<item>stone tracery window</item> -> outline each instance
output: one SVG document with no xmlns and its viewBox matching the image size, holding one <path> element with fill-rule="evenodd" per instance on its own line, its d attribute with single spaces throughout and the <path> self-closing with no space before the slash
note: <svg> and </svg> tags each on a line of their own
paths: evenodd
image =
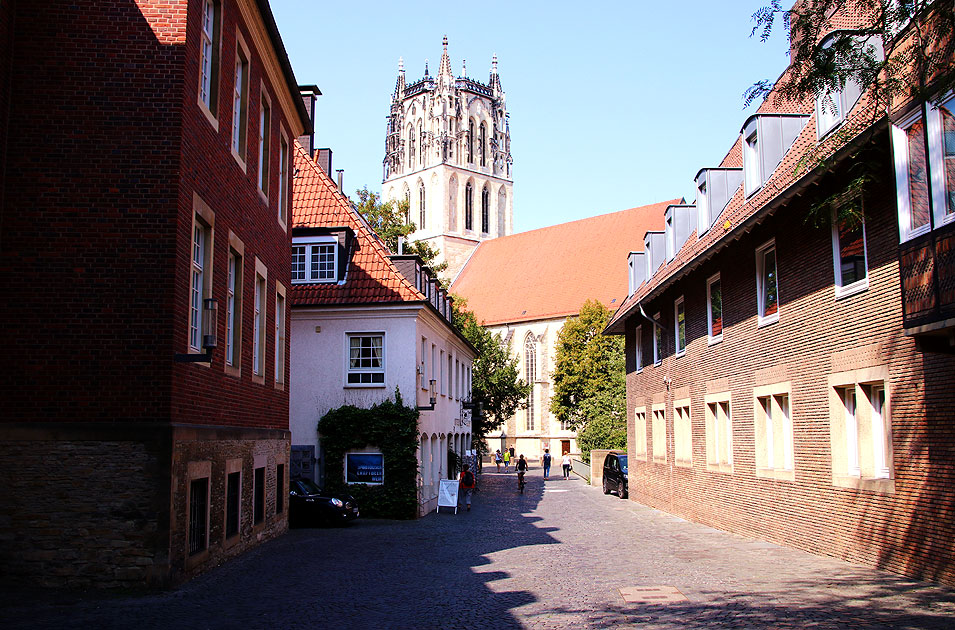
<svg viewBox="0 0 955 630">
<path fill-rule="evenodd" d="M 470 181 L 466 184 L 465 193 L 465 230 L 473 230 L 473 187 Z"/>
<path fill-rule="evenodd" d="M 489 192 L 487 186 L 485 185 L 482 191 L 481 200 L 481 230 L 482 234 L 487 234 L 490 230 L 490 218 L 489 214 L 490 210 Z"/>
<path fill-rule="evenodd" d="M 529 332 L 525 339 L 524 351 L 525 373 L 525 377 L 529 388 L 527 400 L 526 419 L 526 429 L 530 431 L 535 429 L 535 415 L 534 396 L 535 382 L 537 379 L 537 344 L 533 334 Z"/>
</svg>

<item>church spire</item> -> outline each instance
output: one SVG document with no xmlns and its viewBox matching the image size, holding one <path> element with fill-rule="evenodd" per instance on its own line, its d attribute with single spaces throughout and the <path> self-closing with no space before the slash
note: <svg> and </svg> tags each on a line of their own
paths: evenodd
<svg viewBox="0 0 955 630">
<path fill-rule="evenodd" d="M 405 88 L 405 72 L 403 60 L 403 57 L 399 57 L 398 68 L 398 76 L 396 86 L 395 94 L 399 99 L 401 97 Z"/>
<path fill-rule="evenodd" d="M 493 53 L 490 72 L 489 85 L 496 95 L 497 94 L 503 91 L 502 89 L 498 72 L 498 59 L 496 53 Z"/>
<path fill-rule="evenodd" d="M 439 76 L 449 79 L 453 78 L 450 61 L 447 49 L 448 45 L 448 39 L 446 35 L 443 38 L 443 50 L 438 72 Z"/>
</svg>

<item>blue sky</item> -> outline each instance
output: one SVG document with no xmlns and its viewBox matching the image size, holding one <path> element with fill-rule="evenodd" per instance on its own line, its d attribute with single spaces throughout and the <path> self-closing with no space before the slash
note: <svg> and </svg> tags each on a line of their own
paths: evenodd
<svg viewBox="0 0 955 630">
<path fill-rule="evenodd" d="M 422 77 L 426 58 L 433 73 L 440 61 L 442 36 L 448 35 L 452 69 L 459 75 L 465 58 L 469 77 L 487 81 L 492 55 L 496 53 L 510 119 L 514 165 L 514 227 L 517 232 L 683 196 L 692 201 L 692 179 L 700 168 L 717 165 L 734 141 L 749 111 L 742 110 L 742 92 L 758 79 L 776 79 L 788 63 L 782 29 L 767 44 L 750 37 L 752 14 L 765 0 L 718 2 L 499 2 L 495 0 L 467 3 L 271 0 L 272 8 L 299 84 L 317 84 L 322 92 L 317 109 L 316 144 L 333 150 L 334 169 L 345 169 L 344 188 L 350 194 L 363 185 L 380 192 L 386 116 L 396 81 L 399 56 L 404 59 L 408 82 Z"/>
</svg>

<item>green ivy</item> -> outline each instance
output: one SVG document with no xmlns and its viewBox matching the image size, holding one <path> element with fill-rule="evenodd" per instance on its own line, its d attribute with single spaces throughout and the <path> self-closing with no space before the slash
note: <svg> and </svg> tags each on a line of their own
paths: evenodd
<svg viewBox="0 0 955 630">
<path fill-rule="evenodd" d="M 325 456 L 325 485 L 327 490 L 350 493 L 356 500 L 363 515 L 380 518 L 411 519 L 417 517 L 417 482 L 418 410 L 403 405 L 400 393 L 396 390 L 395 401 L 387 400 L 368 409 L 347 405 L 331 410 L 320 419 L 318 426 Z M 370 446 L 379 448 L 384 457 L 384 483 L 380 485 L 353 484 L 347 486 L 344 481 L 344 458 L 346 451 L 363 449 Z"/>
</svg>

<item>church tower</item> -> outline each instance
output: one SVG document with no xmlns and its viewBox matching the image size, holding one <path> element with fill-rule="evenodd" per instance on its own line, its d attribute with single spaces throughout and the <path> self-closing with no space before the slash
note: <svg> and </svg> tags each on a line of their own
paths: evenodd
<svg viewBox="0 0 955 630">
<path fill-rule="evenodd" d="M 437 76 L 430 76 L 426 61 L 423 79 L 406 83 L 403 61 L 399 60 L 398 78 L 388 117 L 383 166 L 383 199 L 388 200 L 408 199 L 410 207 L 410 219 L 417 227 L 410 239 L 426 241 L 441 251 L 438 261 L 448 261 L 447 278 L 453 279 L 481 240 L 507 235 L 512 232 L 512 166 L 508 116 L 497 68 L 497 56 L 492 58 L 489 80 L 485 83 L 469 78 L 463 63 L 461 77 L 453 76 L 445 37 Z"/>
</svg>

